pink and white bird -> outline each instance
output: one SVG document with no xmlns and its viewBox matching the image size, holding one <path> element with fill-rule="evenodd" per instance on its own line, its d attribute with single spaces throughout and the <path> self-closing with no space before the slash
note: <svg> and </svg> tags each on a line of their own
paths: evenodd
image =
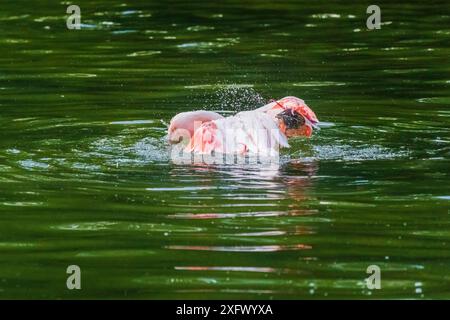
<svg viewBox="0 0 450 320">
<path fill-rule="evenodd" d="M 235 115 L 226 118 L 212 111 L 199 111 L 185 112 L 178 114 L 171 120 L 168 131 L 169 143 L 174 144 L 187 141 L 184 151 L 202 154 L 209 154 L 213 152 L 228 154 L 256 154 L 269 156 L 278 154 L 280 147 L 289 147 L 288 138 L 299 136 L 311 137 L 314 128 L 318 128 L 319 121 L 314 112 L 307 106 L 303 100 L 292 96 L 288 96 L 277 101 L 273 101 L 255 110 L 239 112 Z"/>
</svg>

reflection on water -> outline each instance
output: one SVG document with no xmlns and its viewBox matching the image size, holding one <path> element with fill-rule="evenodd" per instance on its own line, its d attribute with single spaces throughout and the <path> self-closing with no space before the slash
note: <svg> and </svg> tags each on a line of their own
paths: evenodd
<svg viewBox="0 0 450 320">
<path fill-rule="evenodd" d="M 343 1 L 338 4 L 299 2 L 241 4 L 230 0 L 220 6 L 174 1 L 170 8 L 160 3 L 109 2 L 93 1 L 82 4 L 82 31 L 66 31 L 64 6 L 43 0 L 30 11 L 16 2 L 3 3 L 0 15 L 0 124 L 3 132 L 0 141 L 0 298 L 265 298 L 449 298 L 450 225 L 449 204 L 449 71 L 444 62 L 448 60 L 448 17 L 444 13 L 448 6 L 441 3 L 439 11 L 427 5 L 382 5 L 385 21 L 380 30 L 369 31 L 365 29 L 366 6 Z M 215 110 L 225 115 L 251 109 L 288 94 L 304 98 L 322 121 L 321 130 L 309 140 L 294 139 L 276 162 L 251 161 L 228 164 L 198 162 L 181 165 L 174 162 L 165 138 L 167 123 L 177 112 L 199 109 Z M 77 294 L 64 289 L 67 265 L 78 264 L 83 270 L 83 291 Z M 374 263 L 382 269 L 382 290 L 372 291 L 365 287 L 366 268 Z"/>
</svg>

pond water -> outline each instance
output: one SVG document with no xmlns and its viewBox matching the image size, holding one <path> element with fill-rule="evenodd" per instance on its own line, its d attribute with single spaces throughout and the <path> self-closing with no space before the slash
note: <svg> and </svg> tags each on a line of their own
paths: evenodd
<svg viewBox="0 0 450 320">
<path fill-rule="evenodd" d="M 382 29 L 367 30 L 367 4 L 291 1 L 282 3 L 227 1 L 222 5 L 197 1 L 164 3 L 116 0 L 112 1 L 80 1 L 82 30 L 66 29 L 66 1 L 12 1 L 1 3 L 0 21 L 0 298 L 123 298 L 127 299 L 258 298 L 264 299 L 395 298 L 409 299 L 450 298 L 450 63 L 450 2 L 396 4 L 380 1 Z M 178 165 L 172 162 L 166 139 L 166 123 L 178 112 L 200 109 L 215 110 L 227 115 L 252 108 L 289 94 L 303 98 L 324 124 L 310 140 L 292 140 L 290 149 L 283 151 L 280 163 L 268 165 Z M 78 264 L 82 273 L 82 290 L 66 289 L 66 267 Z M 382 290 L 368 290 L 365 281 L 369 265 L 380 266 Z"/>
</svg>

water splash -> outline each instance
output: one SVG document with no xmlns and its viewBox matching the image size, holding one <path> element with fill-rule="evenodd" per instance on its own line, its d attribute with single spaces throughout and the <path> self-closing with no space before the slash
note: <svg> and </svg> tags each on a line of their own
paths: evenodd
<svg viewBox="0 0 450 320">
<path fill-rule="evenodd" d="M 135 154 L 145 161 L 160 162 L 167 162 L 169 159 L 169 149 L 165 137 L 157 138 L 151 137 L 147 137 L 137 142 L 133 147 Z"/>
</svg>

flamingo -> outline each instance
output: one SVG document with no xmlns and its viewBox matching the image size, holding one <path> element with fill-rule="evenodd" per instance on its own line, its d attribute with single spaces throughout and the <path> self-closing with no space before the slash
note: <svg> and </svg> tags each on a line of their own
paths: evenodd
<svg viewBox="0 0 450 320">
<path fill-rule="evenodd" d="M 214 152 L 226 154 L 238 154 L 242 155 L 253 154 L 265 155 L 269 156 L 278 154 L 280 147 L 289 148 L 288 138 L 300 136 L 311 137 L 313 129 L 318 129 L 319 120 L 315 114 L 306 104 L 303 100 L 293 96 L 288 96 L 276 101 L 274 100 L 256 110 L 240 112 L 232 116 L 224 117 L 213 111 L 199 111 L 185 112 L 178 114 L 171 120 L 168 130 L 168 139 L 171 144 L 177 144 L 186 139 L 187 143 L 183 151 L 199 154 L 210 154 Z"/>
</svg>

